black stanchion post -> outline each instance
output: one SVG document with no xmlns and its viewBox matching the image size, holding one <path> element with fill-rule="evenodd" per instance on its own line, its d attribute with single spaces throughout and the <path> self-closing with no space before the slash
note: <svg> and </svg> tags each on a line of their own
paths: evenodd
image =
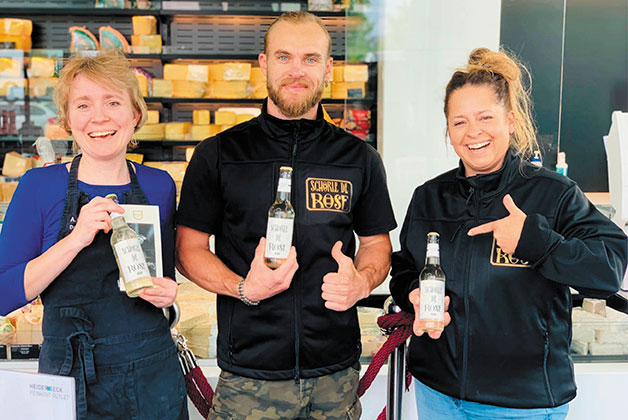
<svg viewBox="0 0 628 420">
<path fill-rule="evenodd" d="M 386 415 L 386 420 L 401 420 L 402 416 L 403 397 L 405 386 L 405 356 L 406 344 L 404 343 L 391 353 L 388 365 L 388 389 Z M 391 314 L 401 312 L 401 308 L 394 304 L 393 298 L 389 296 L 384 305 L 385 314 Z M 389 336 L 392 331 L 386 331 Z"/>
</svg>

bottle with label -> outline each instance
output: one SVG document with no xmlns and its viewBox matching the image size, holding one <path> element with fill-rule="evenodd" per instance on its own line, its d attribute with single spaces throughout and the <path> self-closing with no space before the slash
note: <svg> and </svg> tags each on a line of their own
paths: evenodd
<svg viewBox="0 0 628 420">
<path fill-rule="evenodd" d="M 534 155 L 530 161 L 533 164 L 539 167 L 542 167 L 542 161 L 541 157 L 540 152 L 539 150 L 535 150 L 534 153 Z"/>
<path fill-rule="evenodd" d="M 294 209 L 290 201 L 291 187 L 292 168 L 284 165 L 280 170 L 276 199 L 270 208 L 268 214 L 268 222 L 267 226 L 265 256 L 264 261 L 267 266 L 273 269 L 277 268 L 286 260 L 291 247 L 295 214 Z"/>
<path fill-rule="evenodd" d="M 559 152 L 557 156 L 556 172 L 557 172 L 565 176 L 567 176 L 568 169 L 568 165 L 566 162 L 566 156 L 565 152 Z"/>
<path fill-rule="evenodd" d="M 139 238 L 135 231 L 129 227 L 125 220 L 123 215 L 118 213 L 111 213 L 112 224 L 113 230 L 110 241 L 119 270 L 121 280 L 128 296 L 133 297 L 137 297 L 144 289 L 153 287 L 153 283 Z M 105 197 L 113 200 L 117 205 L 118 201 L 116 194 L 110 194 Z"/>
<path fill-rule="evenodd" d="M 444 327 L 444 316 L 445 278 L 445 274 L 440 265 L 439 242 L 439 234 L 435 232 L 430 232 L 427 236 L 427 243 L 426 260 L 425 265 L 419 276 L 420 294 L 420 302 L 419 327 L 426 331 L 442 331 Z"/>
</svg>

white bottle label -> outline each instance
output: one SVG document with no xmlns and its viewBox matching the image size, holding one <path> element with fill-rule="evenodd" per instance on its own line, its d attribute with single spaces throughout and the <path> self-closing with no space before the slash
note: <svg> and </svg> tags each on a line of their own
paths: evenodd
<svg viewBox="0 0 628 420">
<path fill-rule="evenodd" d="M 420 313 L 419 318 L 443 321 L 445 288 L 445 282 L 438 280 L 422 280 L 420 283 L 421 296 L 420 303 Z"/>
<path fill-rule="evenodd" d="M 278 187 L 278 191 L 281 192 L 290 193 L 291 191 L 291 180 L 286 178 L 279 178 Z"/>
<path fill-rule="evenodd" d="M 292 243 L 293 225 L 294 219 L 275 218 L 272 217 L 268 219 L 266 238 L 266 244 L 265 257 L 270 258 L 287 258 Z"/>
<path fill-rule="evenodd" d="M 426 257 L 439 257 L 439 244 L 437 243 L 427 243 Z"/>
<path fill-rule="evenodd" d="M 143 277 L 150 277 L 150 274 L 139 240 L 136 238 L 121 241 L 115 244 L 115 248 L 121 270 L 124 272 L 120 273 L 127 283 Z"/>
</svg>

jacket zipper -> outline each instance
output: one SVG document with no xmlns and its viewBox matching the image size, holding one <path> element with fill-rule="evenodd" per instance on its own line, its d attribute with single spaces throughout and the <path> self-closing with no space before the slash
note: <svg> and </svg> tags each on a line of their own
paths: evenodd
<svg viewBox="0 0 628 420">
<path fill-rule="evenodd" d="M 292 281 L 294 285 L 293 306 L 295 323 L 294 325 L 295 329 L 294 333 L 295 339 L 295 375 L 294 379 L 296 384 L 298 385 L 300 380 L 300 340 L 299 336 L 300 314 L 298 310 L 300 306 L 298 301 L 300 297 L 300 292 L 296 289 L 300 286 L 300 282 L 296 281 L 299 273 L 295 273 L 295 276 Z M 291 153 L 291 166 L 293 169 L 293 180 L 296 181 L 296 172 L 295 167 L 299 136 L 298 128 L 295 124 L 293 134 L 293 141 Z M 295 207 L 295 220 L 293 234 L 293 243 L 297 245 L 298 221 L 298 214 Z M 297 182 L 292 182 L 292 193 L 293 201 L 296 205 L 297 195 L 297 188 L 296 186 Z"/>
<path fill-rule="evenodd" d="M 463 274 L 465 278 L 463 288 L 465 318 L 463 336 L 463 355 L 462 378 L 460 388 L 460 399 L 464 399 L 466 395 L 466 387 L 468 371 L 468 351 L 469 329 L 470 318 L 469 313 L 469 273 L 471 269 L 471 262 L 473 251 L 473 247 L 474 237 L 470 237 L 469 252 L 468 250 L 466 273 Z M 470 194 L 473 200 L 473 204 L 475 208 L 475 225 L 477 226 L 479 222 L 479 200 L 473 187 L 471 187 Z"/>
<path fill-rule="evenodd" d="M 555 405 L 555 401 L 551 391 L 548 372 L 547 367 L 550 345 L 549 340 L 549 336 L 548 331 L 544 329 L 543 331 L 544 337 L 544 350 L 543 367 L 543 371 L 545 383 L 546 391 L 549 398 L 549 402 L 553 408 Z"/>
</svg>

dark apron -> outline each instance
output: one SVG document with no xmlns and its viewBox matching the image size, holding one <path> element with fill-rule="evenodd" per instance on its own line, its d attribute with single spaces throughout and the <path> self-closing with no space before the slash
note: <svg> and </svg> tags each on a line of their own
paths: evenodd
<svg viewBox="0 0 628 420">
<path fill-rule="evenodd" d="M 68 267 L 40 294 L 45 308 L 42 328 L 44 337 L 39 363 L 39 372 L 74 377 L 76 381 L 77 412 L 79 420 L 184 420 L 188 419 L 186 390 L 174 343 L 170 335 L 168 323 L 161 310 L 140 298 L 132 299 L 118 289 L 119 273 L 110 243 L 110 235 L 99 231 L 90 245 L 81 250 Z M 78 170 L 81 154 L 72 161 L 60 231 L 57 242 L 68 235 L 75 226 L 81 207 L 89 202 L 87 194 L 78 190 Z M 124 192 L 123 204 L 148 204 L 131 164 L 127 161 L 131 182 L 131 190 Z"/>
</svg>

